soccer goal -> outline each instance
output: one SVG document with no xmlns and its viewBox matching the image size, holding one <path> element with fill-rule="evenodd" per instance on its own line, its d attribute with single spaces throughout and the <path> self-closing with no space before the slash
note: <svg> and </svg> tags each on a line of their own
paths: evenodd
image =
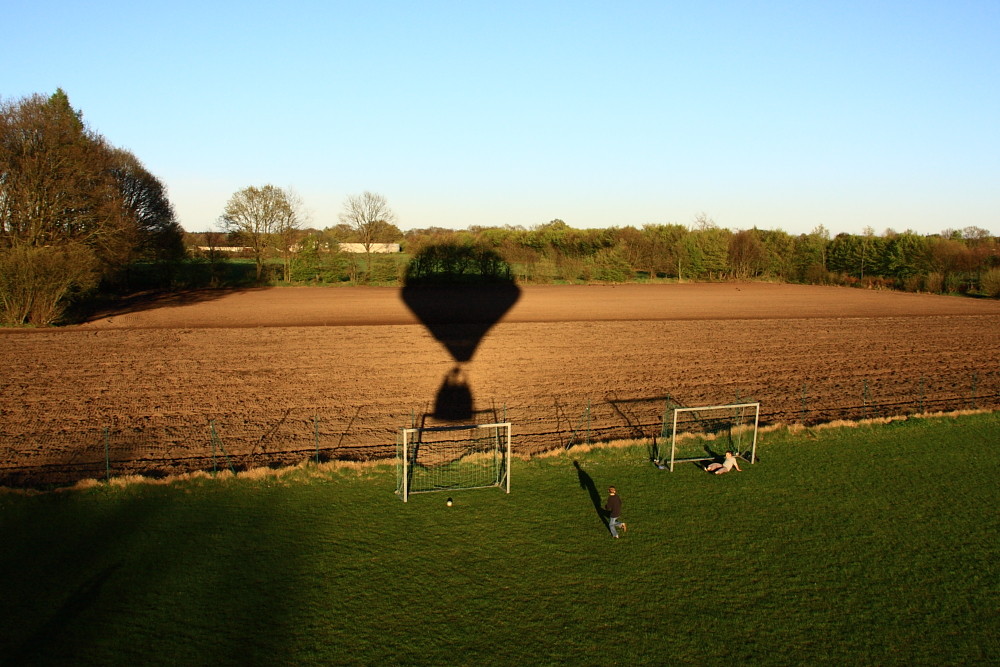
<svg viewBox="0 0 1000 667">
<path fill-rule="evenodd" d="M 411 494 L 426 492 L 501 487 L 506 493 L 510 492 L 511 422 L 400 429 L 398 445 L 397 492 L 405 503 Z"/>
<path fill-rule="evenodd" d="M 680 408 L 673 408 L 670 429 L 670 449 L 669 470 L 673 472 L 675 463 L 707 461 L 715 460 L 726 451 L 732 451 L 738 457 L 753 464 L 757 459 L 756 454 L 760 409 L 760 402 L 749 403 Z M 665 436 L 668 425 L 663 423 L 663 435 Z M 666 467 L 660 462 L 660 467 Z"/>
</svg>

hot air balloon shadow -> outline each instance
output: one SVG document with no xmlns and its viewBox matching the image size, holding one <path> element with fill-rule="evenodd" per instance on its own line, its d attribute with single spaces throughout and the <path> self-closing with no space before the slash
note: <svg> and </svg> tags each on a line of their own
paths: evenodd
<svg viewBox="0 0 1000 667">
<path fill-rule="evenodd" d="M 463 364 L 470 361 L 483 338 L 519 299 L 521 291 L 513 279 L 509 264 L 494 251 L 468 244 L 440 243 L 427 246 L 415 254 L 408 265 L 402 295 L 403 301 L 428 330 L 447 350 L 456 363 L 446 375 L 434 401 L 434 410 L 429 416 L 448 422 L 469 421 L 475 412 L 473 396 Z"/>
</svg>

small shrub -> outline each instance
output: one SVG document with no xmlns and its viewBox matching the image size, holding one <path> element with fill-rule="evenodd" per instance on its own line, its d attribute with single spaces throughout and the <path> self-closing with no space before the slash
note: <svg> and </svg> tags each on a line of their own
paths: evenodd
<svg viewBox="0 0 1000 667">
<path fill-rule="evenodd" d="M 922 289 L 924 280 L 923 275 L 915 274 L 905 278 L 903 282 L 903 290 L 909 292 L 918 292 Z"/>
<path fill-rule="evenodd" d="M 945 291 L 952 294 L 959 293 L 964 293 L 965 289 L 965 281 L 962 275 L 957 273 L 948 273 L 945 279 Z"/>
<path fill-rule="evenodd" d="M 9 325 L 20 325 L 28 323 L 38 326 L 44 326 L 54 323 L 62 316 L 73 297 L 93 289 L 98 283 L 98 263 L 94 254 L 88 247 L 77 245 L 68 245 L 60 247 L 20 247 L 7 249 L 0 254 L 0 320 Z"/>
<path fill-rule="evenodd" d="M 980 278 L 980 291 L 985 295 L 994 298 L 1000 298 L 1000 268 L 992 268 L 982 274 Z"/>
<path fill-rule="evenodd" d="M 863 286 L 868 289 L 882 290 L 885 289 L 892 289 L 894 284 L 892 279 L 878 276 L 866 276 L 863 282 Z"/>
<path fill-rule="evenodd" d="M 371 267 L 368 277 L 369 281 L 379 284 L 391 284 L 398 281 L 400 274 L 400 267 L 395 255 L 380 254 L 372 257 Z"/>
<path fill-rule="evenodd" d="M 858 278 L 843 272 L 836 273 L 830 271 L 828 279 L 829 284 L 838 286 L 857 287 L 861 286 L 861 282 Z"/>
<path fill-rule="evenodd" d="M 332 284 L 340 282 L 347 278 L 347 261 L 338 253 L 324 253 L 314 257 L 294 258 L 291 265 L 291 276 L 292 282 L 301 283 L 324 284 Z"/>
<path fill-rule="evenodd" d="M 557 278 L 562 280 L 571 282 L 589 279 L 590 273 L 590 269 L 583 259 L 567 257 L 562 257 L 556 264 Z"/>
<path fill-rule="evenodd" d="M 944 275 L 938 272 L 933 272 L 925 275 L 924 288 L 927 292 L 936 293 L 940 293 L 943 291 L 944 283 Z"/>
<path fill-rule="evenodd" d="M 818 263 L 814 263 L 807 267 L 804 275 L 805 279 L 808 284 L 823 285 L 828 283 L 830 275 L 822 264 Z"/>
<path fill-rule="evenodd" d="M 633 276 L 633 271 L 631 266 L 626 260 L 616 253 L 607 249 L 603 249 L 595 255 L 596 271 L 596 279 L 601 281 L 618 283 L 630 281 Z"/>
</svg>

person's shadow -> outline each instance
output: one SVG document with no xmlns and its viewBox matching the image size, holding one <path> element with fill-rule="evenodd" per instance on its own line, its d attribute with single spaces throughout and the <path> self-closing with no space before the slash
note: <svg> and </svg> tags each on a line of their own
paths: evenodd
<svg viewBox="0 0 1000 667">
<path fill-rule="evenodd" d="M 603 524 L 607 527 L 607 513 L 603 508 L 601 497 L 593 480 L 589 474 L 581 467 L 578 461 L 574 460 L 573 464 L 577 471 L 578 480 L 581 488 L 587 491 L 597 516 Z"/>
</svg>

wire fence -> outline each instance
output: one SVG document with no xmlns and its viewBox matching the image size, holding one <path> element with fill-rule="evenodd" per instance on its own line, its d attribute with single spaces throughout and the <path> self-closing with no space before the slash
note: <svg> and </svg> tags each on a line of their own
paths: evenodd
<svg viewBox="0 0 1000 667">
<path fill-rule="evenodd" d="M 240 471 L 264 467 L 276 468 L 308 462 L 394 460 L 397 434 L 402 427 L 428 425 L 428 416 L 410 408 L 393 412 L 368 406 L 353 406 L 338 410 L 301 407 L 278 409 L 268 413 L 211 415 L 200 418 L 189 414 L 148 416 L 122 415 L 104 424 L 68 423 L 55 420 L 15 426 L 0 426 L 0 487 L 47 487 L 71 484 L 81 480 L 138 475 L 156 478 L 197 471 Z M 852 388 L 816 381 L 805 382 L 795 388 L 762 386 L 750 389 L 732 388 L 697 403 L 668 394 L 635 397 L 608 393 L 593 397 L 553 396 L 527 404 L 495 404 L 474 417 L 476 422 L 512 421 L 515 454 L 532 454 L 581 444 L 633 439 L 652 440 L 661 435 L 664 421 L 674 407 L 747 402 L 761 402 L 760 424 L 817 424 L 840 420 L 859 420 L 971 409 L 1000 410 L 1000 374 L 972 374 L 964 386 L 956 386 L 953 377 L 939 383 L 928 377 L 892 382 L 862 379 Z"/>
</svg>

